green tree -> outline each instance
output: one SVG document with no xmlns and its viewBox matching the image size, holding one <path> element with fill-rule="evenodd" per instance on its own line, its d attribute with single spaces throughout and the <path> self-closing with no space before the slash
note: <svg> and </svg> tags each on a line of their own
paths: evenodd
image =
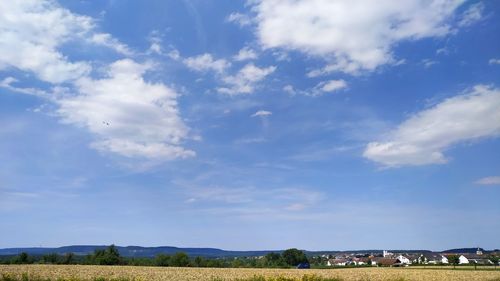
<svg viewBox="0 0 500 281">
<path fill-rule="evenodd" d="M 177 252 L 179 253 L 175 253 L 170 259 L 170 263 L 168 263 L 172 266 L 180 267 L 184 267 L 189 266 L 190 262 L 190 260 L 187 254 L 183 252 Z"/>
<path fill-rule="evenodd" d="M 198 256 L 196 258 L 195 256 L 194 262 L 194 266 L 197 267 L 205 267 L 207 266 L 207 262 L 205 258 Z"/>
<path fill-rule="evenodd" d="M 454 268 L 459 264 L 460 260 L 459 261 L 459 256 L 457 255 L 448 255 L 447 257 L 450 264 L 453 264 Z"/>
<path fill-rule="evenodd" d="M 165 267 L 169 266 L 170 260 L 170 256 L 163 254 L 158 254 L 155 259 L 155 265 L 159 266 L 163 266 Z"/>
<path fill-rule="evenodd" d="M 74 262 L 74 254 L 70 252 L 71 253 L 67 253 L 64 255 L 61 263 L 64 264 L 73 264 Z"/>
<path fill-rule="evenodd" d="M 282 256 L 286 263 L 291 266 L 296 266 L 301 263 L 305 262 L 309 262 L 304 252 L 295 248 L 285 250 L 282 254 Z"/>
<path fill-rule="evenodd" d="M 238 268 L 243 267 L 243 263 L 241 259 L 237 258 L 233 259 L 231 263 L 231 267 L 236 268 Z"/>
<path fill-rule="evenodd" d="M 42 256 L 42 262 L 48 264 L 57 264 L 59 261 L 59 256 L 55 253 L 51 253 Z"/>
<path fill-rule="evenodd" d="M 207 267 L 216 268 L 221 268 L 225 267 L 225 264 L 223 260 L 217 259 L 208 259 L 207 262 Z"/>
<path fill-rule="evenodd" d="M 496 268 L 499 263 L 500 258 L 499 257 L 495 255 L 491 255 L 489 258 L 490 261 L 494 264 L 495 268 L 496 270 Z"/>
<path fill-rule="evenodd" d="M 33 258 L 28 255 L 28 253 L 24 252 L 22 252 L 12 260 L 12 263 L 17 264 L 29 264 L 33 263 Z"/>
<path fill-rule="evenodd" d="M 118 250 L 115 245 L 111 245 L 106 249 L 98 249 L 96 250 L 91 258 L 91 263 L 101 265 L 118 265 L 122 263 L 122 259 L 120 255 Z"/>
<path fill-rule="evenodd" d="M 283 257 L 280 254 L 272 252 L 265 255 L 264 258 L 263 266 L 266 267 L 283 267 L 287 266 L 287 264 Z"/>
</svg>

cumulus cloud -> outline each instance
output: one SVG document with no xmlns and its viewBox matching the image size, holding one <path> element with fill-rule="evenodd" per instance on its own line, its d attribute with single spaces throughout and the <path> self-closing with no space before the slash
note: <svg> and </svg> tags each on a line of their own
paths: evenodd
<svg viewBox="0 0 500 281">
<path fill-rule="evenodd" d="M 234 75 L 228 75 L 223 77 L 222 80 L 227 86 L 218 88 L 217 92 L 231 95 L 244 94 L 248 94 L 254 92 L 257 83 L 262 80 L 267 76 L 271 74 L 276 70 L 276 66 L 271 66 L 263 68 L 259 68 L 252 63 L 248 63 Z"/>
<path fill-rule="evenodd" d="M 146 71 L 151 70 L 151 65 L 128 59 L 119 60 L 107 66 L 107 74 L 101 78 L 91 77 L 91 65 L 95 61 L 71 61 L 60 47 L 64 44 L 71 41 L 91 47 L 101 46 L 126 56 L 134 55 L 129 47 L 109 34 L 96 31 L 97 27 L 94 20 L 90 17 L 77 15 L 59 6 L 54 0 L 13 0 L 0 2 L 0 70 L 16 68 L 22 71 L 32 73 L 39 79 L 52 84 L 47 90 L 17 87 L 18 77 L 7 77 L 0 81 L 0 86 L 19 93 L 34 95 L 51 102 L 57 106 L 56 115 L 65 123 L 76 125 L 87 129 L 96 139 L 91 146 L 101 151 L 110 152 L 127 157 L 152 159 L 158 161 L 193 156 L 194 152 L 183 148 L 181 144 L 188 136 L 188 129 L 180 117 L 177 106 L 177 95 L 174 90 L 160 83 L 147 82 L 143 77 Z"/>
<path fill-rule="evenodd" d="M 431 108 L 427 109 L 415 114 L 398 126 L 394 131 L 390 132 L 384 141 L 369 143 L 364 152 L 364 157 L 389 167 L 394 167 L 408 165 L 440 164 L 448 161 L 444 154 L 445 150 L 455 144 L 487 137 L 497 137 L 500 133 L 500 89 L 490 87 L 482 85 L 478 85 L 466 93 L 447 99 Z"/>
<path fill-rule="evenodd" d="M 257 35 L 264 48 L 281 48 L 291 50 L 298 50 L 310 55 L 326 58 L 328 66 L 308 74 L 312 77 L 335 71 L 340 71 L 353 74 L 363 71 L 371 71 L 382 65 L 396 62 L 392 53 L 393 46 L 402 41 L 447 35 L 452 29 L 449 22 L 457 8 L 465 1 L 461 0 L 419 0 L 399 1 L 393 0 L 371 1 L 357 0 L 349 1 L 311 0 L 252 0 L 253 9 L 256 13 Z"/>
<path fill-rule="evenodd" d="M 276 66 L 262 67 L 255 66 L 253 63 L 248 63 L 232 75 L 230 68 L 232 65 L 230 61 L 223 59 L 214 59 L 211 54 L 206 53 L 198 56 L 183 58 L 178 58 L 189 68 L 200 72 L 207 71 L 212 71 L 216 73 L 215 78 L 223 85 L 217 88 L 217 92 L 230 95 L 249 94 L 254 92 L 258 83 L 276 70 Z M 243 48 L 233 59 L 237 61 L 247 60 L 256 58 L 256 53 L 252 50 L 248 48 Z"/>
<path fill-rule="evenodd" d="M 184 60 L 185 65 L 190 68 L 197 71 L 206 71 L 211 70 L 220 73 L 224 72 L 227 68 L 231 66 L 231 63 L 224 59 L 219 59 L 215 60 L 211 54 L 206 53 L 201 55 L 193 57 L 189 57 Z"/>
<path fill-rule="evenodd" d="M 483 185 L 500 185 L 500 176 L 490 176 L 492 177 L 488 177 L 482 178 L 476 181 L 476 184 Z"/>
<path fill-rule="evenodd" d="M 144 80 L 143 74 L 150 69 L 150 65 L 137 63 L 129 59 L 123 59 L 115 62 L 109 66 L 106 77 L 102 79 L 82 78 L 75 83 L 76 88 L 79 94 L 75 96 L 66 96 L 56 101 L 60 107 L 57 111 L 63 122 L 77 125 L 85 128 L 97 136 L 97 140 L 91 146 L 102 151 L 108 151 L 128 157 L 140 157 L 150 159 L 170 159 L 194 156 L 194 151 L 186 150 L 180 146 L 181 141 L 187 137 L 188 130 L 179 116 L 176 99 L 177 95 L 175 91 L 162 84 L 151 83 Z"/>
<path fill-rule="evenodd" d="M 251 115 L 251 117 L 264 117 L 272 115 L 272 112 L 264 110 L 260 110 Z"/>
<path fill-rule="evenodd" d="M 234 60 L 237 61 L 239 61 L 252 60 L 257 58 L 257 53 L 253 50 L 251 48 L 245 47 L 239 51 L 237 55 L 234 56 Z"/>
<path fill-rule="evenodd" d="M 61 7 L 55 2 L 50 0 L 13 0 L 0 2 L 0 70 L 12 67 L 32 73 L 38 78 L 44 81 L 54 83 L 60 83 L 77 79 L 88 74 L 91 70 L 90 62 L 81 61 L 72 61 L 59 51 L 59 47 L 65 43 L 77 40 L 82 43 L 88 43 L 100 45 L 124 54 L 132 53 L 127 47 L 109 34 L 96 32 L 94 20 L 90 17 L 73 14 L 68 10 Z"/>
<path fill-rule="evenodd" d="M 79 34 L 86 33 L 94 27 L 92 21 L 89 17 L 75 15 L 68 11 L 59 7 L 51 1 L 18 0 L 0 2 L 0 70 L 10 67 L 14 67 L 24 71 L 33 72 L 38 78 L 49 82 L 58 83 L 81 77 L 90 71 L 90 65 L 85 62 L 72 62 L 57 50 L 58 47 Z"/>
</svg>

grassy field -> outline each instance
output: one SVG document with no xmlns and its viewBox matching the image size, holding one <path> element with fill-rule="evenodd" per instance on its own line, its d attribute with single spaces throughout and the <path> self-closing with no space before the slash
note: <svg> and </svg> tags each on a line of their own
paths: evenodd
<svg viewBox="0 0 500 281">
<path fill-rule="evenodd" d="M 500 281 L 500 271 L 482 270 L 477 271 L 465 270 L 448 270 L 440 269 L 436 270 L 426 269 L 398 268 L 370 268 L 301 270 L 291 269 L 254 269 L 214 268 L 188 268 L 154 267 L 104 266 L 62 265 L 0 265 L 0 281 L 17 280 L 67 280 L 75 281 L 84 280 L 139 280 L 150 281 L 157 280 L 196 281 L 231 280 L 277 280 L 278 276 L 283 278 L 279 280 L 304 280 L 319 281 L 323 280 L 360 281 L 396 281 L 404 280 L 441 281 L 445 280 L 472 281 L 477 280 Z M 309 278 L 303 279 L 304 274 L 308 277 L 314 276 L 319 278 Z"/>
</svg>

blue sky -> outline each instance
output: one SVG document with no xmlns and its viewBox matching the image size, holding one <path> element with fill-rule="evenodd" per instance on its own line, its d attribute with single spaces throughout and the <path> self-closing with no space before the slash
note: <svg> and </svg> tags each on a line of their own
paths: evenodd
<svg viewBox="0 0 500 281">
<path fill-rule="evenodd" d="M 0 3 L 0 247 L 35 246 L 58 246 L 74 244 L 165 245 L 235 249 L 279 249 L 291 247 L 313 250 L 412 248 L 442 250 L 455 247 L 497 248 L 500 231 L 500 38 L 500 5 L 495 1 L 429 0 L 391 1 L 265 0 L 247 1 L 87 1 L 17 0 Z"/>
</svg>

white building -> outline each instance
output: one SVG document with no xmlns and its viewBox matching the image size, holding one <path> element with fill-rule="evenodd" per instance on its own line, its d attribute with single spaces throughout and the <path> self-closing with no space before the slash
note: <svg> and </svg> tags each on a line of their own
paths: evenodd
<svg viewBox="0 0 500 281">
<path fill-rule="evenodd" d="M 459 264 L 468 264 L 470 263 L 468 259 L 468 258 L 463 255 L 460 255 L 459 260 Z"/>
<path fill-rule="evenodd" d="M 406 257 L 402 255 L 400 255 L 395 258 L 397 259 L 402 263 L 400 264 L 410 265 L 411 263 L 410 259 L 409 259 Z"/>
<path fill-rule="evenodd" d="M 443 255 L 436 253 L 425 253 L 421 255 L 417 261 L 417 262 L 421 262 L 425 264 L 447 264 L 449 263 L 448 258 Z"/>
<path fill-rule="evenodd" d="M 386 250 L 383 250 L 383 256 L 384 258 L 391 257 L 394 255 L 393 253 Z"/>
</svg>

